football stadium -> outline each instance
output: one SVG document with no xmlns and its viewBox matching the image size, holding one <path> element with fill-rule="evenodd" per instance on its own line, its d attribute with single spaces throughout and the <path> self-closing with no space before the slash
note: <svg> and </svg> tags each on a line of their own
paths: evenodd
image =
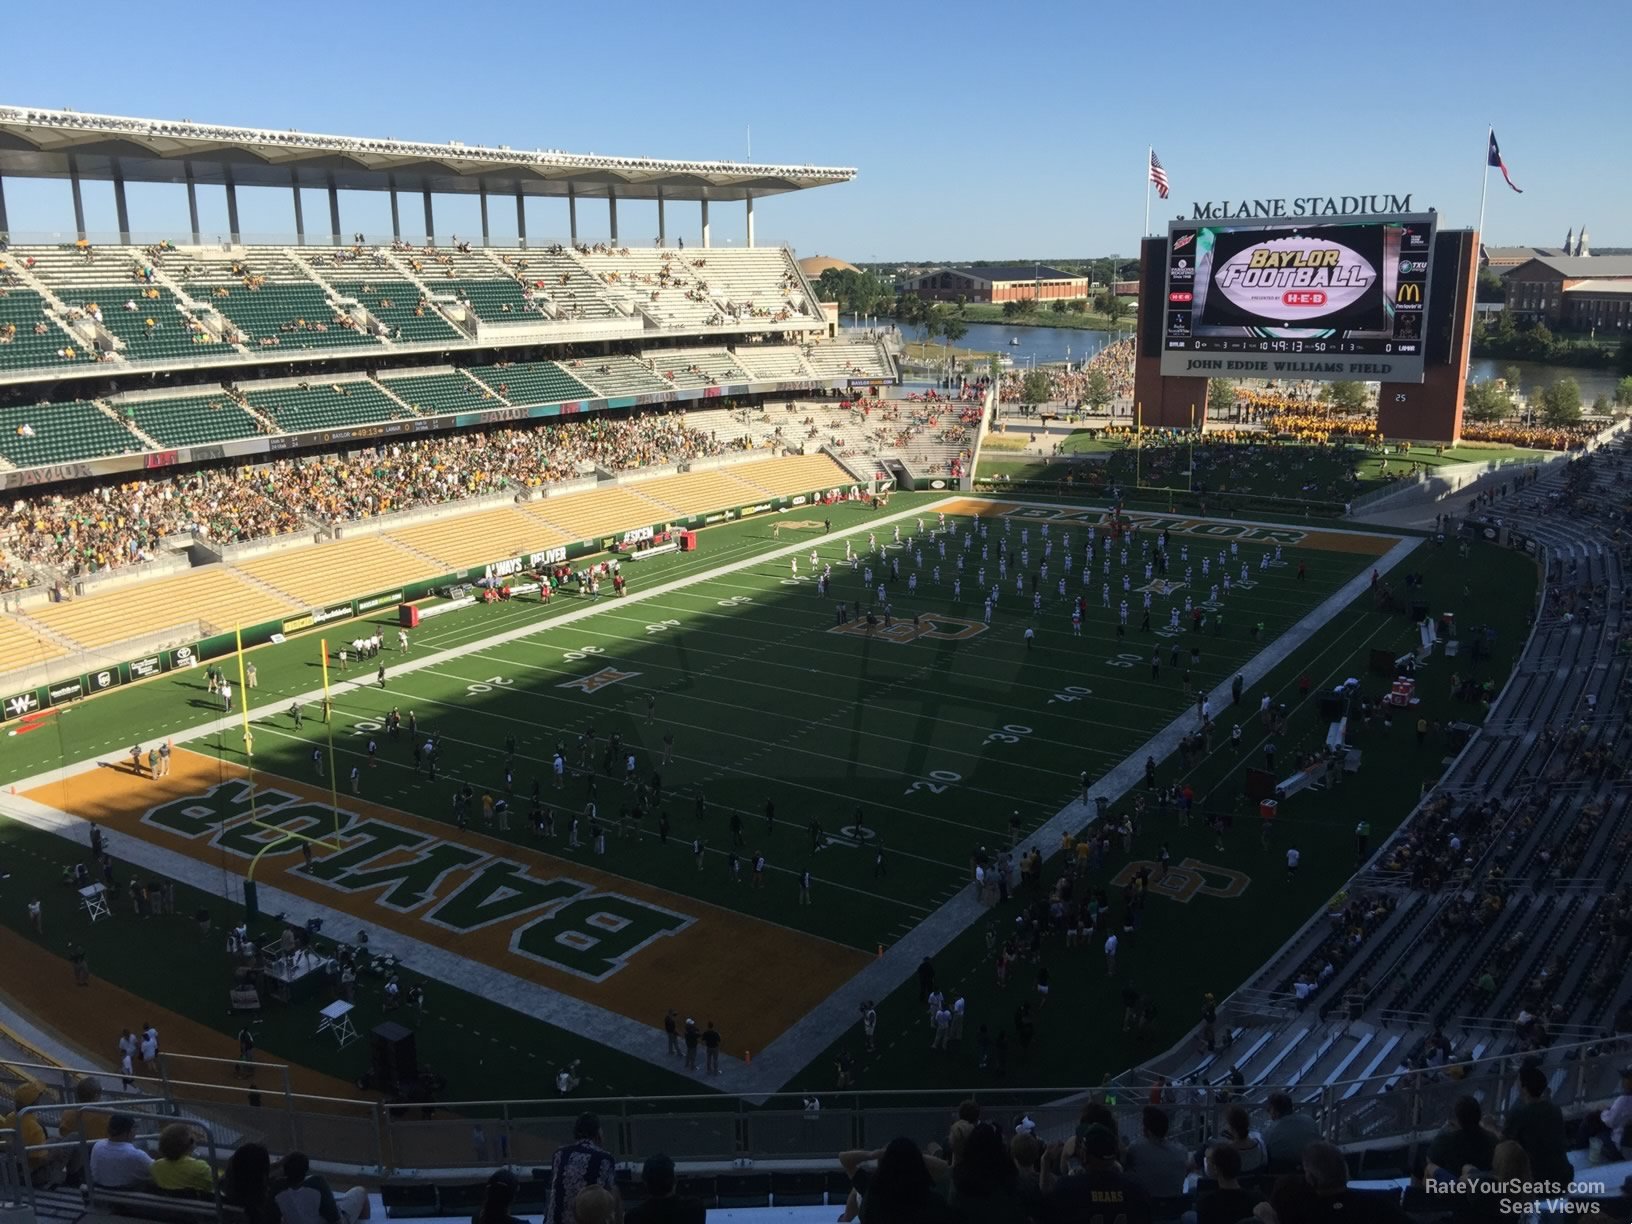
<svg viewBox="0 0 1632 1224">
<path fill-rule="evenodd" d="M 0 1205 L 15 1218 L 353 1224 L 374 1212 L 427 1219 L 866 1221 L 1501 1219 L 1545 1198 L 1560 1212 L 1628 1219 L 1621 1150 L 1632 1137 L 1632 814 L 1626 798 L 1625 424 L 1463 423 L 1480 233 L 1432 212 L 1175 222 L 1141 244 L 1137 327 L 1078 363 L 915 365 L 896 326 L 847 326 L 786 245 L 755 243 L 755 201 L 842 188 L 869 168 L 618 157 L 0 106 Z M 51 236 L 8 227 L 3 190 L 34 180 L 69 186 L 74 207 Z M 239 226 L 238 191 L 292 191 L 295 233 L 268 241 Z M 169 232 L 133 230 L 126 195 L 163 183 L 177 204 Z M 479 199 L 480 234 L 437 236 L 436 201 Z M 341 195 L 389 196 L 390 235 L 347 222 Z M 658 219 L 656 239 L 620 240 L 618 205 Z M 84 193 L 112 194 L 117 231 L 88 228 Z M 569 232 L 528 240 L 528 208 L 544 201 Z M 1352 377 L 1368 400 L 1336 411 L 1320 389 Z M 715 242 L 709 209 L 741 218 L 743 242 Z M 225 204 L 227 232 L 200 226 L 200 198 Z M 488 224 L 514 204 L 513 240 Z"/>
</svg>

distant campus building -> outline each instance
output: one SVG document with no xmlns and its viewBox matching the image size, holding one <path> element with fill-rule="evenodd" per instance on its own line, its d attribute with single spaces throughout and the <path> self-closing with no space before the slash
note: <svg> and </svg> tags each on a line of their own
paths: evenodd
<svg viewBox="0 0 1632 1224">
<path fill-rule="evenodd" d="M 939 267 L 901 278 L 900 292 L 928 300 L 955 301 L 961 297 L 970 302 L 1001 303 L 1010 301 L 1087 299 L 1090 292 L 1089 278 L 1036 263 L 1013 265 L 988 265 L 966 268 Z"/>
</svg>

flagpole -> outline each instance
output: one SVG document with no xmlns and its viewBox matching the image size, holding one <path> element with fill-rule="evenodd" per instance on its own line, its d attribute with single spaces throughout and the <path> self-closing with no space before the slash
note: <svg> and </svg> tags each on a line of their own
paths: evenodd
<svg viewBox="0 0 1632 1224">
<path fill-rule="evenodd" d="M 1493 137 L 1493 125 L 1487 127 L 1487 142 L 1485 150 L 1482 178 L 1481 202 L 1480 206 L 1476 242 L 1484 244 L 1484 229 L 1486 206 L 1488 194 L 1488 176 L 1490 156 L 1490 143 Z"/>
<path fill-rule="evenodd" d="M 1150 211 L 1151 171 L 1151 160 L 1153 156 L 1153 146 L 1147 146 L 1147 157 L 1144 169 L 1144 175 L 1146 186 L 1145 198 L 1144 237 L 1150 237 L 1150 225 L 1149 221 Z"/>
</svg>

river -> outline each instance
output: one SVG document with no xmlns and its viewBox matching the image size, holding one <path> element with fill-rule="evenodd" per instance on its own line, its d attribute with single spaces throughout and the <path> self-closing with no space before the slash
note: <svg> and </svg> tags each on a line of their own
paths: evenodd
<svg viewBox="0 0 1632 1224">
<path fill-rule="evenodd" d="M 1084 360 L 1128 332 L 1116 333 L 1096 330 L 971 323 L 965 336 L 956 344 L 956 349 L 1007 353 L 1020 368 L 1034 360 L 1037 364 Z M 1470 381 L 1481 381 L 1501 377 L 1508 366 L 1518 366 L 1523 390 L 1531 395 L 1567 376 L 1575 379 L 1580 385 L 1583 404 L 1589 407 L 1600 393 L 1612 397 L 1620 375 L 1614 370 L 1476 358 L 1470 363 Z M 919 339 L 918 328 L 906 328 L 903 336 L 909 340 Z M 1020 344 L 1011 346 L 1009 340 L 1017 339 Z"/>
<path fill-rule="evenodd" d="M 967 334 L 953 346 L 958 349 L 1004 353 L 1012 357 L 1017 366 L 1024 366 L 1034 359 L 1036 363 L 1078 362 L 1091 356 L 1117 339 L 1117 333 L 1096 330 L 1015 326 L 996 324 L 970 323 Z M 905 340 L 919 340 L 922 332 L 915 327 L 902 328 Z M 1016 347 L 1009 344 L 1011 337 L 1020 341 Z"/>
<path fill-rule="evenodd" d="M 1470 363 L 1469 382 L 1478 382 L 1503 377 L 1507 367 L 1518 367 L 1522 390 L 1531 397 L 1565 377 L 1574 378 L 1580 386 L 1583 407 L 1589 409 L 1596 398 L 1601 394 L 1612 398 L 1620 375 L 1612 368 L 1587 368 L 1475 357 Z"/>
</svg>

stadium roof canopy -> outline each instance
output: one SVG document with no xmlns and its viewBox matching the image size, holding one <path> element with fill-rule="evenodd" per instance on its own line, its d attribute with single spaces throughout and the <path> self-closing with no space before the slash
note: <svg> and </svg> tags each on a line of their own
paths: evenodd
<svg viewBox="0 0 1632 1224">
<path fill-rule="evenodd" d="M 733 201 L 852 181 L 855 168 L 671 160 L 421 142 L 257 129 L 0 105 L 0 177 L 82 179 L 380 191 L 509 194 L 647 199 Z"/>
</svg>

